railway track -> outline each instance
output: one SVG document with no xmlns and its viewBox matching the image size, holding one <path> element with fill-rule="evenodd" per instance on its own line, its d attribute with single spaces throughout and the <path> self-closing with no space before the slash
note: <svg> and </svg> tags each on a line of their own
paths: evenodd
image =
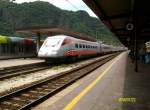
<svg viewBox="0 0 150 110">
<path fill-rule="evenodd" d="M 9 78 L 24 74 L 28 74 L 34 72 L 40 71 L 46 69 L 50 68 L 49 67 L 46 63 L 42 62 L 40 63 L 30 64 L 17 66 L 2 68 L 0 70 L 0 80 L 8 79 Z"/>
<path fill-rule="evenodd" d="M 86 64 L 80 67 L 78 67 L 76 68 L 60 74 L 55 75 L 39 82 L 35 84 L 23 88 L 8 94 L 0 97 L 0 110 L 23 110 L 32 109 L 30 108 L 45 100 L 71 84 L 77 80 L 81 78 L 94 70 L 100 66 L 107 62 L 119 54 L 113 54 L 98 60 L 91 62 L 93 63 Z"/>
</svg>

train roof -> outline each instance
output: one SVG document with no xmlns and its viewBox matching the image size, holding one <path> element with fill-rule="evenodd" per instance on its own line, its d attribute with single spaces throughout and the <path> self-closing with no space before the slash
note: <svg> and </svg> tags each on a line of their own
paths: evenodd
<svg viewBox="0 0 150 110">
<path fill-rule="evenodd" d="M 24 39 L 19 37 L 8 37 L 12 40 L 10 41 L 14 43 L 19 42 L 23 42 Z"/>
<path fill-rule="evenodd" d="M 72 37 L 71 36 L 63 35 L 56 35 L 54 36 L 48 36 L 48 39 L 51 38 L 49 39 L 54 38 L 58 38 L 61 39 L 59 38 L 64 39 L 68 37 Z"/>
<path fill-rule="evenodd" d="M 73 36 L 63 35 L 64 34 L 60 35 L 50 36 L 47 38 L 61 38 L 63 41 L 65 38 L 69 38 L 75 40 L 80 40 L 84 42 L 94 43 L 98 43 L 99 42 L 94 42 L 81 39 L 75 38 Z"/>
<path fill-rule="evenodd" d="M 0 35 L 0 44 L 6 44 L 10 42 L 10 38 L 6 36 Z"/>
<path fill-rule="evenodd" d="M 32 39 L 26 38 L 16 37 L 12 37 L 0 35 L 0 44 L 4 44 L 13 43 L 21 43 L 30 44 L 34 43 L 34 40 Z"/>
</svg>

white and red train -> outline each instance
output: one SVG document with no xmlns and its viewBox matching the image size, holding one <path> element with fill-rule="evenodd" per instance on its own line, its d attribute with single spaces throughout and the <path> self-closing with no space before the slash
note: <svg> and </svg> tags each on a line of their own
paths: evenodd
<svg viewBox="0 0 150 110">
<path fill-rule="evenodd" d="M 81 57 L 94 55 L 101 54 L 105 54 L 114 52 L 118 51 L 122 51 L 125 49 L 122 47 L 116 47 L 104 44 L 101 43 L 88 41 L 80 39 L 75 38 L 70 36 L 62 35 L 55 35 L 57 36 L 53 36 L 49 37 L 45 40 L 38 53 L 38 57 L 43 58 L 47 60 L 50 59 L 54 59 L 56 60 L 60 58 L 63 59 L 61 58 Z"/>
</svg>

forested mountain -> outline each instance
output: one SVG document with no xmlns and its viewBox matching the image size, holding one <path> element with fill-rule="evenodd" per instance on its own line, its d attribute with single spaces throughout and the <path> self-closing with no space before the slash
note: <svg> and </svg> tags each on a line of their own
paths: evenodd
<svg viewBox="0 0 150 110">
<path fill-rule="evenodd" d="M 7 35 L 16 36 L 15 29 L 16 28 L 28 27 L 37 26 L 48 26 L 63 27 L 71 29 L 71 30 L 79 32 L 84 33 L 93 37 L 100 39 L 105 42 L 110 43 L 119 44 L 118 40 L 114 37 L 114 36 L 103 24 L 99 19 L 89 16 L 89 14 L 87 12 L 83 11 L 76 11 L 76 12 L 64 10 L 58 8 L 47 2 L 38 1 L 34 2 L 18 4 L 10 2 L 8 1 L 10 0 L 0 0 L 0 34 L 5 35 Z"/>
</svg>

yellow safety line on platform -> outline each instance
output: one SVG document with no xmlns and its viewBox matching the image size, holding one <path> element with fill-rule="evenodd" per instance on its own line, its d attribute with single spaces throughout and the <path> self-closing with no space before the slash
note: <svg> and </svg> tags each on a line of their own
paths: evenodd
<svg viewBox="0 0 150 110">
<path fill-rule="evenodd" d="M 102 72 L 104 73 L 101 74 L 91 83 L 79 94 L 62 110 L 71 110 L 75 105 L 87 92 L 94 86 L 95 86 L 96 83 L 100 80 L 101 80 L 101 79 L 111 68 L 114 64 L 115 63 L 120 59 L 123 54 L 121 55 L 114 61 L 110 64 L 108 68 L 107 67 L 105 71 Z"/>
</svg>

